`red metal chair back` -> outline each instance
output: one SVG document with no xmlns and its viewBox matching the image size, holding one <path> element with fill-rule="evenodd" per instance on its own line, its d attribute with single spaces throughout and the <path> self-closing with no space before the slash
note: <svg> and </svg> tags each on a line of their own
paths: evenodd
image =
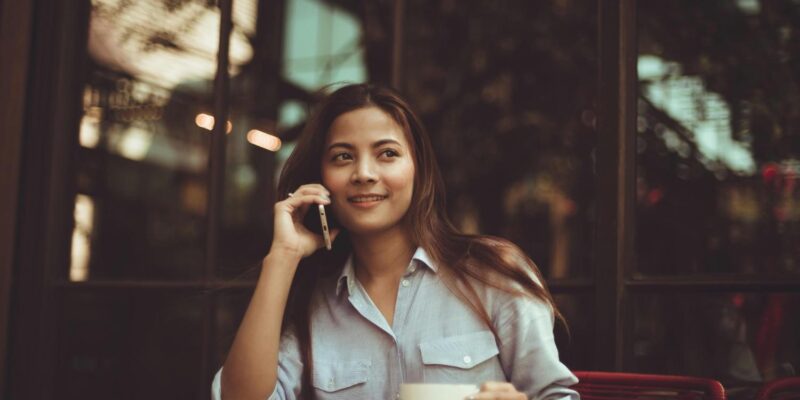
<svg viewBox="0 0 800 400">
<path fill-rule="evenodd" d="M 659 375 L 593 371 L 574 371 L 580 382 L 572 388 L 579 392 L 582 400 L 667 400 L 726 400 L 725 392 L 721 383 L 713 379 L 683 376 Z"/>
<path fill-rule="evenodd" d="M 758 400 L 795 400 L 800 399 L 800 377 L 788 377 L 774 380 L 765 384 L 759 391 L 757 397 Z"/>
</svg>

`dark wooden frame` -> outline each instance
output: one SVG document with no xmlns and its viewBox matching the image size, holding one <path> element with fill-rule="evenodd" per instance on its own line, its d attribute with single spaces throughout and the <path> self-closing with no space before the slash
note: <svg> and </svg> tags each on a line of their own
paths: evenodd
<svg viewBox="0 0 800 400">
<path fill-rule="evenodd" d="M 23 127 L 17 215 L 17 221 L 9 336 L 9 353 L 5 361 L 9 363 L 7 384 L 3 391 L 5 398 L 26 399 L 49 399 L 54 397 L 52 381 L 55 371 L 55 336 L 52 328 L 56 313 L 55 292 L 51 284 L 55 281 L 54 271 L 68 259 L 74 206 L 73 160 L 78 144 L 82 86 L 80 75 L 84 71 L 83 58 L 74 54 L 85 54 L 86 48 L 90 4 L 88 0 L 65 2 L 54 0 L 38 0 L 33 7 L 28 78 L 25 82 L 27 93 L 24 97 Z"/>
<path fill-rule="evenodd" d="M 595 268 L 595 331 L 604 333 L 596 335 L 595 350 L 596 369 L 607 370 L 621 370 L 623 366 L 623 349 L 625 341 L 626 297 L 625 277 L 630 275 L 629 267 L 633 265 L 633 232 L 635 212 L 635 134 L 636 108 L 636 0 L 600 0 L 598 4 L 599 44 L 597 142 L 597 215 L 594 244 Z"/>
<path fill-rule="evenodd" d="M 31 28 L 33 8 L 33 0 L 21 0 L 17 1 L 0 1 L 0 52 L 6 60 L 14 60 L 14 62 L 0 62 L 0 96 L 6 97 L 9 101 L 3 100 L 0 109 L 0 164 L 0 208 L 0 395 L 6 386 L 7 371 L 6 367 L 9 320 L 12 280 L 12 270 L 17 223 L 16 213 L 18 205 L 20 167 L 24 120 L 23 115 L 27 91 L 28 59 L 32 33 Z"/>
<path fill-rule="evenodd" d="M 229 96 L 230 80 L 229 71 L 229 59 L 230 37 L 232 29 L 232 0 L 223 0 L 219 2 L 220 16 L 220 25 L 217 61 L 217 68 L 214 86 L 214 109 L 215 123 L 212 133 L 208 172 L 209 170 L 207 202 L 208 206 L 206 230 L 206 247 L 204 277 L 206 282 L 215 281 L 219 249 L 219 234 L 224 194 L 224 173 L 226 154 L 226 127 L 229 116 Z M 210 376 L 207 372 L 211 367 L 211 351 L 214 341 L 216 314 L 216 296 L 205 296 L 203 305 L 205 310 L 202 320 L 203 333 L 202 338 L 202 353 L 203 351 L 200 385 L 204 382 L 210 382 Z"/>
</svg>

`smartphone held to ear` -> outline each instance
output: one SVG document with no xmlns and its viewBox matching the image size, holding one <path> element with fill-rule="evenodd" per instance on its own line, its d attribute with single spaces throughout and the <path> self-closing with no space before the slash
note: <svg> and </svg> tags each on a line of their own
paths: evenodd
<svg viewBox="0 0 800 400">
<path fill-rule="evenodd" d="M 310 231 L 323 236 L 326 250 L 332 250 L 332 244 L 330 231 L 333 227 L 334 218 L 330 218 L 330 222 L 324 205 L 319 204 L 316 212 L 309 210 L 304 219 L 304 224 Z"/>
<path fill-rule="evenodd" d="M 321 225 L 322 233 L 324 240 L 325 246 L 327 250 L 331 250 L 332 246 L 327 218 L 325 210 L 324 205 L 320 204 L 318 207 Z"/>
</svg>

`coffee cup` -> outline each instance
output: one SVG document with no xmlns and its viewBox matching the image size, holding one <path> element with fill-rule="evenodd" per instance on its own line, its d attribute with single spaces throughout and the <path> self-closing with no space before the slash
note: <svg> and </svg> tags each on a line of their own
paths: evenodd
<svg viewBox="0 0 800 400">
<path fill-rule="evenodd" d="M 478 393 L 479 390 L 477 386 L 468 384 L 452 384 L 415 383 L 411 384 L 401 384 L 399 400 L 463 400 L 468 396 Z"/>
</svg>

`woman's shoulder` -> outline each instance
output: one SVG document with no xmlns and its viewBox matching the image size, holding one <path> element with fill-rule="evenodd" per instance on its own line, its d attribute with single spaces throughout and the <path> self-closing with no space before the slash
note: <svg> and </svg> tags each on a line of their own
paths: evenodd
<svg viewBox="0 0 800 400">
<path fill-rule="evenodd" d="M 538 267 L 532 259 L 516 244 L 504 238 L 486 235 L 488 236 L 476 236 L 471 239 L 468 253 L 469 257 L 469 267 L 483 275 L 490 281 L 502 284 L 498 286 L 524 291 L 530 282 L 543 288 L 542 280 Z"/>
<path fill-rule="evenodd" d="M 504 261 L 509 264 L 527 264 L 530 260 L 526 253 L 517 245 L 513 242 L 505 238 L 488 235 L 477 235 L 468 237 L 470 253 L 478 251 L 489 254 L 495 255 Z"/>
<path fill-rule="evenodd" d="M 547 302 L 532 292 L 544 290 L 542 278 L 537 266 L 521 248 L 507 239 L 491 236 L 476 236 L 471 239 L 468 264 L 466 267 L 473 273 L 468 274 L 468 279 L 483 300 L 490 304 L 530 303 L 547 306 Z"/>
</svg>

